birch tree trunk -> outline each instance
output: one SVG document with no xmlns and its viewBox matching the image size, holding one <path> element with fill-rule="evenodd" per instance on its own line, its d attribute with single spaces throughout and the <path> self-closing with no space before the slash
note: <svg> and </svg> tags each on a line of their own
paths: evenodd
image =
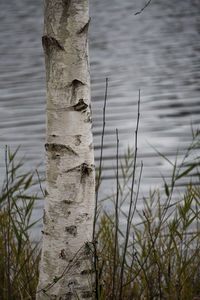
<svg viewBox="0 0 200 300">
<path fill-rule="evenodd" d="M 89 246 L 92 239 L 92 233 L 94 209 L 94 193 L 95 176 L 91 125 L 90 92 L 90 78 L 88 56 L 89 0 L 44 0 L 44 35 L 42 39 L 45 54 L 47 94 L 47 113 L 46 154 L 46 195 L 44 213 L 43 237 L 42 254 L 40 268 L 40 275 L 37 293 L 37 300 L 52 299 L 80 299 L 91 298 L 91 261 Z"/>
</svg>

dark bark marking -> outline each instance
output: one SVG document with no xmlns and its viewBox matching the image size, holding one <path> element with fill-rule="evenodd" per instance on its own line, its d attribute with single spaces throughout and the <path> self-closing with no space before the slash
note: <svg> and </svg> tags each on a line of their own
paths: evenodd
<svg viewBox="0 0 200 300">
<path fill-rule="evenodd" d="M 93 148 L 93 144 L 92 142 L 89 146 L 89 149 L 92 150 L 93 150 L 94 146 Z"/>
<path fill-rule="evenodd" d="M 69 281 L 68 285 L 69 289 L 72 289 L 73 290 L 76 285 L 77 287 L 77 280 L 73 280 L 73 279 Z"/>
<path fill-rule="evenodd" d="M 72 102 L 75 98 L 76 100 L 76 94 L 77 90 L 85 85 L 83 82 L 77 79 L 75 79 L 71 82 L 72 92 Z"/>
<path fill-rule="evenodd" d="M 75 140 L 75 145 L 78 146 L 81 144 L 81 135 L 77 135 L 75 136 L 76 142 Z"/>
<path fill-rule="evenodd" d="M 51 51 L 55 49 L 57 51 L 63 51 L 65 50 L 63 46 L 60 44 L 58 40 L 57 40 L 53 37 L 51 37 L 46 35 L 42 37 L 42 43 L 44 50 L 48 56 L 49 54 L 50 56 Z"/>
<path fill-rule="evenodd" d="M 65 249 L 63 249 L 60 251 L 59 258 L 64 260 L 65 258 L 66 260 L 66 253 Z"/>
<path fill-rule="evenodd" d="M 78 34 L 87 33 L 91 19 L 90 17 L 88 21 L 77 33 Z"/>
<path fill-rule="evenodd" d="M 65 229 L 67 232 L 75 237 L 77 234 L 77 227 L 74 225 L 70 226 L 65 228 Z"/>
<path fill-rule="evenodd" d="M 70 200 L 63 200 L 63 203 L 66 204 L 72 204 L 74 202 Z"/>
<path fill-rule="evenodd" d="M 79 274 L 84 275 L 88 275 L 93 273 L 94 272 L 90 269 L 88 269 L 81 271 L 81 273 Z"/>
<path fill-rule="evenodd" d="M 69 8 L 71 3 L 71 0 L 63 0 L 63 4 L 65 5 L 65 9 L 67 12 Z"/>
<path fill-rule="evenodd" d="M 73 155 L 78 156 L 78 154 L 69 146 L 64 145 L 62 144 L 50 143 L 46 143 L 45 146 L 46 151 L 53 152 L 60 152 L 60 154 L 64 154 L 64 152 L 68 152 Z M 61 156 L 58 153 L 56 154 L 54 154 L 54 158 L 58 158 Z"/>
<path fill-rule="evenodd" d="M 42 230 L 41 233 L 45 235 L 51 235 L 49 233 Z"/>
<path fill-rule="evenodd" d="M 80 99 L 77 104 L 73 106 L 74 110 L 77 111 L 82 111 L 86 110 L 88 106 L 84 101 L 83 99 Z"/>
<path fill-rule="evenodd" d="M 89 176 L 93 169 L 91 167 L 90 168 L 88 164 L 84 163 L 81 165 L 81 175 L 84 176 L 86 175 Z"/>
<path fill-rule="evenodd" d="M 82 182 L 82 181 L 85 177 L 90 175 L 93 170 L 93 165 L 90 165 L 90 166 L 86 163 L 84 163 L 80 165 L 73 168 L 69 169 L 66 171 L 64 172 L 67 173 L 74 171 L 77 171 L 81 173 L 81 178 L 80 182 Z"/>
<path fill-rule="evenodd" d="M 72 88 L 73 92 L 73 94 L 76 92 L 74 91 L 80 87 L 84 86 L 85 84 L 81 81 L 77 79 L 74 79 L 71 83 Z"/>
</svg>

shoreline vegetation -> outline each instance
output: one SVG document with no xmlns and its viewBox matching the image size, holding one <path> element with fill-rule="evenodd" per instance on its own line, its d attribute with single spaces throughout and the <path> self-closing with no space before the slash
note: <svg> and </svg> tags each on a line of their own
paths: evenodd
<svg viewBox="0 0 200 300">
<path fill-rule="evenodd" d="M 163 178 L 164 191 L 150 190 L 148 197 L 143 197 L 143 210 L 137 208 L 143 165 L 137 162 L 137 140 L 139 117 L 139 108 L 135 137 L 135 147 L 132 151 L 129 147 L 123 160 L 119 160 L 119 143 L 118 130 L 116 130 L 116 191 L 109 199 L 113 208 L 109 212 L 104 210 L 103 201 L 99 201 L 97 192 L 97 201 L 94 239 L 83 246 L 89 255 L 93 257 L 93 267 L 91 271 L 94 280 L 91 284 L 91 292 L 94 299 L 159 299 L 176 300 L 200 299 L 200 178 L 199 165 L 200 157 L 198 153 L 200 142 L 200 130 L 192 131 L 192 140 L 181 161 L 178 156 L 172 161 L 160 154 L 171 166 L 172 171 L 170 180 Z M 18 148 L 13 152 L 6 146 L 5 153 L 5 177 L 0 196 L 0 299 L 4 300 L 17 299 L 35 299 L 39 272 L 40 250 L 40 242 L 36 243 L 31 242 L 30 232 L 37 222 L 32 223 L 31 218 L 35 202 L 41 199 L 33 191 L 33 186 L 41 187 L 41 181 L 35 172 L 30 172 L 23 174 L 23 162 L 18 162 L 17 157 Z M 79 258 L 79 253 L 76 253 L 72 262 L 65 269 L 62 274 L 52 274 L 52 281 L 46 288 L 44 292 L 48 295 L 48 290 L 68 272 L 73 272 L 73 266 Z M 184 192 L 179 191 L 177 185 L 183 178 L 186 183 Z M 97 173 L 97 191 L 101 183 L 102 167 Z M 127 213 L 124 209 L 124 203 L 129 208 Z M 88 280 L 91 280 L 91 274 L 88 274 Z"/>
</svg>

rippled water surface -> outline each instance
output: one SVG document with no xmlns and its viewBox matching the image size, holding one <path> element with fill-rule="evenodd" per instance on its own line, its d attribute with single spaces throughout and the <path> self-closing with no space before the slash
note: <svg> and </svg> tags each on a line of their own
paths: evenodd
<svg viewBox="0 0 200 300">
<path fill-rule="evenodd" d="M 102 195 L 108 194 L 110 190 L 110 181 L 114 176 L 113 170 L 116 147 L 115 129 L 119 128 L 120 149 L 122 155 L 129 144 L 133 146 L 137 112 L 138 91 L 141 90 L 141 113 L 138 148 L 138 159 L 144 161 L 143 182 L 140 193 L 146 193 L 150 186 L 159 185 L 160 172 L 167 176 L 170 171 L 169 166 L 160 158 L 156 154 L 151 145 L 172 159 L 175 157 L 177 146 L 182 153 L 191 139 L 191 122 L 195 128 L 200 126 L 200 58 L 200 2 L 196 0 L 153 0 L 143 13 L 136 16 L 133 14 L 140 10 L 145 3 L 141 0 L 91 0 L 90 53 L 92 88 L 93 127 L 96 158 L 98 162 L 102 125 L 102 111 L 105 87 L 105 78 L 109 77 L 109 85 L 106 118 L 105 151 L 104 171 L 103 176 L 107 179 L 104 184 Z M 14 147 L 21 145 L 20 157 L 27 157 L 27 169 L 39 167 L 40 173 L 44 173 L 45 110 L 45 79 L 44 60 L 41 42 L 43 27 L 43 5 L 41 0 L 0 0 L 0 57 L 0 147 L 1 159 L 0 166 L 3 173 L 3 160 L 5 143 Z M 42 213 L 41 207 L 37 212 L 37 216 Z"/>
</svg>

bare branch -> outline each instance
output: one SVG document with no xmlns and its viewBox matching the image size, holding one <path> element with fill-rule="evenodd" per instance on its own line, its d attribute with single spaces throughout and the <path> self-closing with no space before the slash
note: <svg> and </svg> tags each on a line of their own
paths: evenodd
<svg viewBox="0 0 200 300">
<path fill-rule="evenodd" d="M 149 0 L 141 10 L 135 13 L 135 15 L 141 14 L 146 8 L 148 5 L 149 7 L 149 3 L 150 4 L 152 0 Z"/>
</svg>

